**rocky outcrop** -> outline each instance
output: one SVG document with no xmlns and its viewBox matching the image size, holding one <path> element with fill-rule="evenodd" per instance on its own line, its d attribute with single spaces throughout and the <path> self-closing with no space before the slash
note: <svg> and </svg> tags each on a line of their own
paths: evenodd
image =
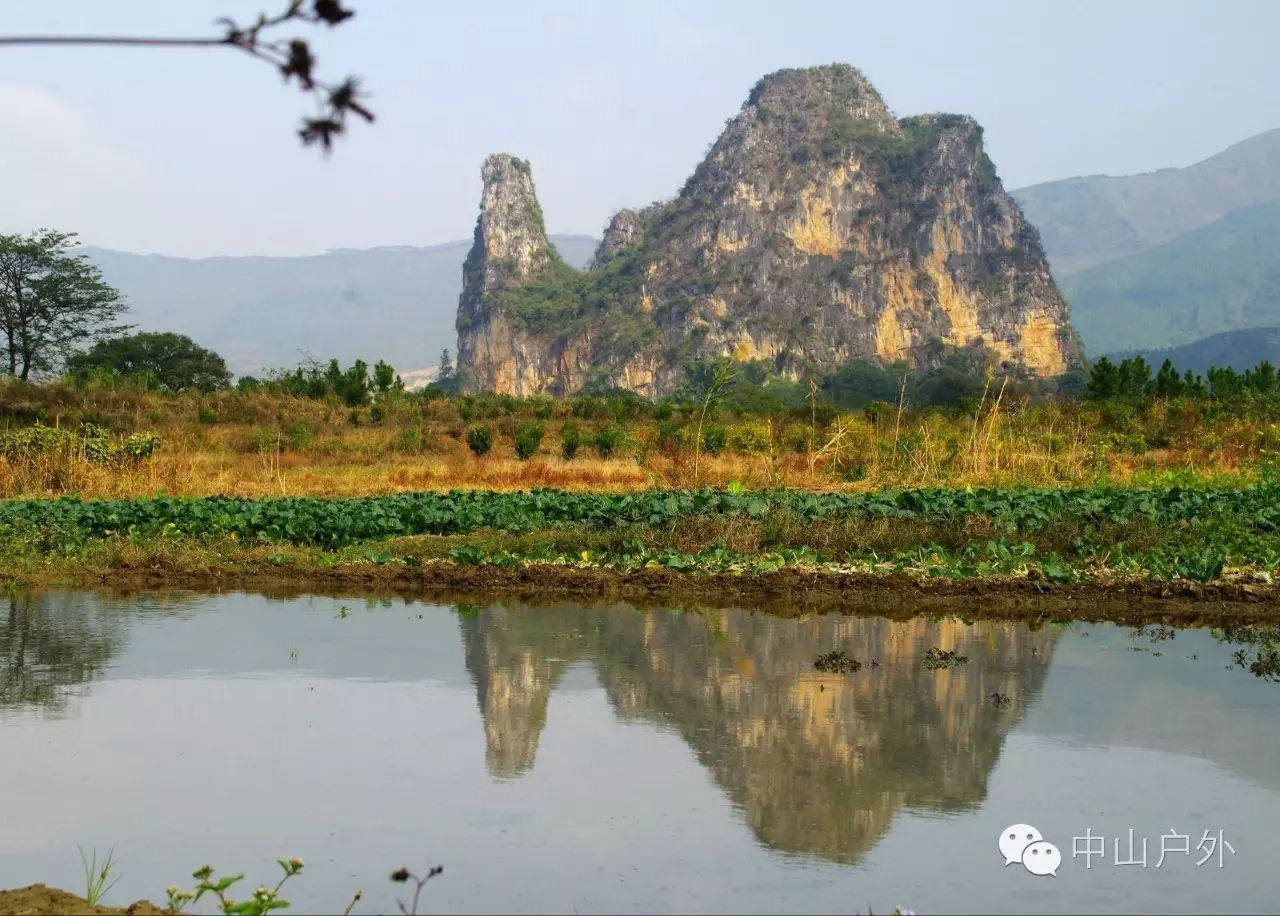
<svg viewBox="0 0 1280 916">
<path fill-rule="evenodd" d="M 466 388 L 524 395 L 577 389 L 587 382 L 609 382 L 652 396 L 671 392 L 692 359 L 720 356 L 769 362 L 774 370 L 794 377 L 855 359 L 904 360 L 923 367 L 941 360 L 949 348 L 979 348 L 1007 369 L 1035 376 L 1053 376 L 1079 364 L 1081 352 L 1034 230 L 1002 187 L 982 146 L 982 128 L 968 116 L 932 115 L 895 119 L 868 80 L 850 66 L 776 72 L 760 81 L 674 201 L 614 215 L 589 271 L 568 269 L 548 243 L 527 164 L 508 156 L 491 156 L 484 165 L 484 195 L 458 313 L 459 367 Z"/>
</svg>

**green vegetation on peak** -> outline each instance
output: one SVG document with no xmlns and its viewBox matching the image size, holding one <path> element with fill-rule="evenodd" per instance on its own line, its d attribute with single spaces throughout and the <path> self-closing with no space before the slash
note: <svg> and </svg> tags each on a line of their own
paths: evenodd
<svg viewBox="0 0 1280 916">
<path fill-rule="evenodd" d="M 846 103 L 865 97 L 874 98 L 881 106 L 880 96 L 862 71 L 852 65 L 841 63 L 802 68 L 786 68 L 767 74 L 757 81 L 751 90 L 744 106 L 760 105 L 771 93 L 817 92 L 824 93 L 834 101 Z"/>
<path fill-rule="evenodd" d="M 643 250 L 636 246 L 628 246 L 616 252 L 604 263 L 592 270 L 579 270 L 565 262 L 553 248 L 550 257 L 542 267 L 519 283 L 505 286 L 493 294 L 494 300 L 517 328 L 535 335 L 565 340 L 581 333 L 589 324 L 597 329 L 593 343 L 594 356 L 606 361 L 624 358 L 656 338 L 656 329 L 641 308 L 638 297 L 644 270 Z"/>
</svg>

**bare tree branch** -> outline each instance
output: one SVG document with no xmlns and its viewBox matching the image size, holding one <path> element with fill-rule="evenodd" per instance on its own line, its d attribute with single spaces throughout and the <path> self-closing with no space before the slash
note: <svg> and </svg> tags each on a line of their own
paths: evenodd
<svg viewBox="0 0 1280 916">
<path fill-rule="evenodd" d="M 226 37 L 204 37 L 180 38 L 108 36 L 65 36 L 34 35 L 30 36 L 0 36 L 0 46 L 11 45 L 122 45 L 187 47 L 194 46 L 219 46 L 233 43 Z"/>
<path fill-rule="evenodd" d="M 314 74 L 316 59 L 307 41 L 297 37 L 286 40 L 265 38 L 264 33 L 290 22 L 335 27 L 355 15 L 354 11 L 344 8 L 342 0 L 290 0 L 282 13 L 272 16 L 262 13 L 252 25 L 243 26 L 228 18 L 217 20 L 224 30 L 221 36 L 199 37 L 66 36 L 47 35 L 0 36 L 0 46 L 121 46 L 144 47 L 233 47 L 269 64 L 281 73 L 286 81 L 295 80 L 302 91 L 314 95 L 318 109 L 315 117 L 304 117 L 298 134 L 304 145 L 319 144 L 326 154 L 331 150 L 334 139 L 346 132 L 348 114 L 352 114 L 368 122 L 374 122 L 374 115 L 363 103 L 359 80 L 351 75 L 339 83 L 323 83 Z"/>
</svg>

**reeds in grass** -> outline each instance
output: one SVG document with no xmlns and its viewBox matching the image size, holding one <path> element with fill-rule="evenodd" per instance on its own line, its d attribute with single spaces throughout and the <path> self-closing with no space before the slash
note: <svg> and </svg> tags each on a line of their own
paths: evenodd
<svg viewBox="0 0 1280 916">
<path fill-rule="evenodd" d="M 83 899 L 91 906 L 97 906 L 108 892 L 118 883 L 120 876 L 115 874 L 117 863 L 114 857 L 114 846 L 107 854 L 101 865 L 98 864 L 96 848 L 91 852 L 90 856 L 86 856 L 83 848 L 77 845 L 84 871 L 86 888 Z"/>
</svg>

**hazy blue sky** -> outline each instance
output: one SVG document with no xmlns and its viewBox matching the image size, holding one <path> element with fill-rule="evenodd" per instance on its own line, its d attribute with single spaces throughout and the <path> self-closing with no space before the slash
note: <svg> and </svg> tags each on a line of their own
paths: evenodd
<svg viewBox="0 0 1280 916">
<path fill-rule="evenodd" d="M 1280 93 L 1273 45 L 1280 30 L 1280 2 L 1151 2 L 796 2 L 428 2 L 424 0 L 349 0 L 359 16 L 318 42 L 323 76 L 364 75 L 381 121 L 356 130 L 328 160 L 300 147 L 291 131 L 309 102 L 262 65 L 230 50 L 0 49 L 0 231 L 23 231 L 43 224 L 80 232 L 85 242 L 136 251 L 187 255 L 311 253 L 332 247 L 435 243 L 470 235 L 478 203 L 480 162 L 489 151 L 509 151 L 530 159 L 551 231 L 597 234 L 613 210 L 672 196 L 759 76 L 779 68 L 841 61 L 863 68 L 899 116 L 933 110 L 971 113 L 985 126 L 988 148 L 1008 188 L 1091 172 L 1121 174 L 1192 163 L 1252 134 L 1280 126 Z M 6 1 L 0 32 L 199 34 L 219 15 L 246 16 L 283 1 L 135 0 Z"/>
</svg>

